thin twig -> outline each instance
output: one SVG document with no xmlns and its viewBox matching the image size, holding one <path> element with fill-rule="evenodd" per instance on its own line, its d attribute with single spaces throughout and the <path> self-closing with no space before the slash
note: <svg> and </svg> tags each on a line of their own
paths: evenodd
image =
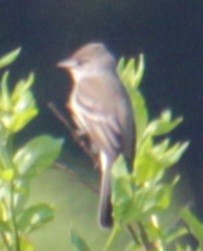
<svg viewBox="0 0 203 251">
<path fill-rule="evenodd" d="M 142 223 L 140 222 L 138 222 L 139 232 L 140 230 L 140 236 L 142 240 L 142 242 L 144 246 L 146 251 L 149 251 L 156 250 L 156 248 L 154 244 L 155 243 L 150 242 L 146 231 L 145 230 L 145 229 Z"/>
<path fill-rule="evenodd" d="M 17 222 L 16 217 L 16 210 L 14 204 L 14 195 L 15 197 L 14 190 L 14 185 L 12 181 L 11 186 L 11 193 L 10 204 L 11 214 L 12 226 L 13 224 L 14 237 L 15 249 L 16 251 L 20 251 L 21 250 L 20 243 L 20 238 L 18 230 Z"/>
<path fill-rule="evenodd" d="M 87 153 L 90 158 L 96 163 L 96 159 L 95 157 L 87 147 L 85 143 L 81 138 L 82 137 L 78 137 L 78 135 L 73 127 L 67 120 L 63 114 L 58 110 L 54 103 L 50 102 L 47 106 L 54 114 L 59 121 L 69 130 L 71 135 L 74 140 L 82 149 L 85 153 Z M 77 180 L 85 186 L 87 187 L 94 192 L 98 194 L 99 193 L 99 189 L 91 184 L 90 184 L 81 178 L 74 172 L 68 168 L 64 165 L 60 163 L 55 163 L 55 167 L 61 169 L 65 171 L 75 179 Z"/>
<path fill-rule="evenodd" d="M 49 102 L 47 105 L 47 106 L 54 114 L 60 122 L 62 122 L 63 125 L 72 133 L 74 130 L 70 123 L 67 120 L 57 108 L 55 104 L 53 102 Z"/>
<path fill-rule="evenodd" d="M 127 229 L 130 234 L 134 240 L 135 243 L 139 245 L 141 245 L 141 244 L 133 228 L 129 223 L 127 226 Z"/>
<path fill-rule="evenodd" d="M 97 160 L 96 156 L 92 153 L 91 149 L 88 148 L 86 143 L 85 142 L 82 138 L 83 137 L 79 136 L 78 131 L 70 124 L 62 113 L 61 113 L 53 102 L 51 102 L 47 104 L 48 107 L 53 113 L 60 122 L 69 130 L 71 135 L 74 140 L 80 147 L 90 158 L 94 163 L 96 166 L 97 164 Z"/>
<path fill-rule="evenodd" d="M 76 180 L 78 181 L 86 187 L 90 189 L 92 191 L 97 194 L 99 194 L 99 189 L 96 185 L 95 187 L 94 185 L 87 182 L 76 174 L 76 173 L 71 170 L 64 165 L 60 163 L 57 162 L 53 165 L 58 169 L 60 169 L 66 172 L 72 177 Z"/>
</svg>

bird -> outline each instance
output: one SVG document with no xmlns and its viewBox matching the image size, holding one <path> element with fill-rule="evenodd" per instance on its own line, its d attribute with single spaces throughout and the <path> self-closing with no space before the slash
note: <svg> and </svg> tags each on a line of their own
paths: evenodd
<svg viewBox="0 0 203 251">
<path fill-rule="evenodd" d="M 94 149 L 98 157 L 99 169 L 101 173 L 99 199 L 99 207 L 98 212 L 100 225 L 104 228 L 112 228 L 113 222 L 111 196 L 112 166 L 120 154 L 122 153 L 128 165 L 132 165 L 135 153 L 135 124 L 133 111 L 130 99 L 124 86 L 120 79 L 116 69 L 117 63 L 114 55 L 110 52 L 105 44 L 101 42 L 91 42 L 81 47 L 69 57 L 59 62 L 57 66 L 65 70 L 71 78 L 72 82 L 72 89 L 67 102 L 66 107 L 70 112 L 77 129 L 78 129 L 86 135 Z"/>
</svg>

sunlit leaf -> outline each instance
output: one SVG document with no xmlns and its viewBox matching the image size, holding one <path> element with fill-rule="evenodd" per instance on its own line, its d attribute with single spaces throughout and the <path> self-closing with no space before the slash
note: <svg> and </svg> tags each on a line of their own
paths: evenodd
<svg viewBox="0 0 203 251">
<path fill-rule="evenodd" d="M 123 205 L 122 210 L 122 214 L 118 215 L 118 220 L 123 223 L 129 224 L 130 222 L 137 221 L 141 221 L 145 219 L 150 216 L 153 212 L 157 212 L 157 210 L 159 210 L 163 209 L 162 204 L 159 203 L 160 199 L 162 200 L 166 195 L 165 194 L 163 190 L 164 189 L 163 185 L 154 185 L 154 186 L 138 188 L 134 190 L 133 197 L 128 199 L 128 204 Z"/>
<path fill-rule="evenodd" d="M 39 205 L 35 205 L 23 210 L 22 213 L 22 214 L 18 221 L 18 228 L 22 231 L 27 232 L 27 233 L 32 231 L 42 226 L 46 223 L 53 219 L 54 216 L 52 207 L 47 205 L 48 204 L 37 204 Z"/>
<path fill-rule="evenodd" d="M 165 151 L 165 152 L 158 154 L 157 155 L 159 161 L 162 165 L 164 167 L 168 167 L 173 165 L 179 161 L 183 154 L 185 152 L 189 145 L 189 142 L 184 142 L 186 143 L 177 143 L 172 146 Z"/>
<path fill-rule="evenodd" d="M 136 59 L 137 63 L 136 61 L 137 64 L 136 69 L 136 73 L 134 78 L 134 82 L 136 86 L 136 88 L 138 88 L 143 78 L 145 66 L 144 59 L 144 54 L 141 53 Z"/>
<path fill-rule="evenodd" d="M 112 171 L 112 174 L 114 178 L 112 182 L 112 194 L 113 212 L 114 218 L 118 220 L 118 221 L 122 219 L 123 220 L 125 213 L 126 209 L 130 206 L 132 198 L 132 189 L 130 180 L 130 176 L 127 170 L 126 164 L 124 159 L 122 155 L 121 155 L 114 164 Z"/>
<path fill-rule="evenodd" d="M 136 169 L 135 176 L 137 184 L 145 184 L 143 183 L 148 182 L 151 180 L 156 180 L 157 176 L 160 178 L 160 172 L 163 172 L 163 168 L 161 164 L 155 157 L 151 152 L 146 151 L 145 154 L 144 154 L 138 158 L 137 158 L 135 166 L 136 166 Z"/>
<path fill-rule="evenodd" d="M 135 87 L 136 89 L 140 84 L 143 77 L 144 71 L 144 55 L 142 54 L 140 54 L 137 58 L 133 59 L 131 59 L 127 61 L 123 58 L 120 59 L 117 68 L 117 70 L 119 74 L 122 81 L 128 90 L 130 89 L 135 91 Z"/>
<path fill-rule="evenodd" d="M 8 89 L 8 85 L 9 71 L 5 71 L 7 72 L 4 72 L 1 82 L 1 86 L 0 90 L 1 88 L 0 97 L 0 112 L 5 111 L 10 112 L 11 106 L 10 94 Z"/>
<path fill-rule="evenodd" d="M 11 132 L 17 132 L 24 128 L 38 113 L 38 109 L 37 109 L 34 97 L 30 89 L 31 85 L 33 84 L 34 78 L 34 74 L 30 74 L 26 81 L 21 80 L 19 83 L 17 83 L 14 90 L 11 94 L 9 93 L 6 78 L 7 80 L 7 76 L 6 74 L 3 80 L 2 79 L 0 98 L 0 112 L 2 112 L 1 117 L 1 121 L 5 128 L 6 128 Z"/>
<path fill-rule="evenodd" d="M 5 70 L 0 82 L 0 232 L 1 236 L 0 247 L 1 250 L 14 250 L 33 251 L 34 247 L 25 235 L 42 226 L 53 218 L 53 207 L 46 204 L 37 204 L 26 208 L 27 202 L 29 198 L 30 186 L 31 180 L 37 175 L 41 173 L 52 164 L 54 160 L 58 157 L 62 144 L 62 140 L 58 140 L 54 139 L 49 136 L 40 136 L 32 140 L 17 150 L 14 155 L 14 149 L 18 148 L 13 140 L 15 137 L 15 133 L 23 128 L 37 115 L 38 111 L 31 87 L 34 82 L 34 74 L 30 74 L 26 80 L 19 80 L 12 91 L 9 88 L 9 72 Z M 14 61 L 20 53 L 20 48 L 0 58 L 0 68 L 5 67 Z"/>
<path fill-rule="evenodd" d="M 15 192 L 14 197 L 14 202 L 16 213 L 22 212 L 22 210 L 26 203 L 28 199 L 30 192 L 30 188 L 29 179 L 27 179 L 23 178 L 25 179 L 20 179 L 16 184 L 14 192 Z"/>
<path fill-rule="evenodd" d="M 11 52 L 8 53 L 0 58 L 0 69 L 7 66 L 15 61 L 19 55 L 21 50 L 20 46 L 19 48 L 16 49 Z"/>
<path fill-rule="evenodd" d="M 123 69 L 125 66 L 125 58 L 123 57 L 121 57 L 118 62 L 117 66 L 117 70 L 119 74 L 122 74 L 123 73 Z"/>
<path fill-rule="evenodd" d="M 29 175 L 37 175 L 46 170 L 53 162 L 58 156 L 60 152 L 63 143 L 63 139 L 55 139 L 49 136 L 43 135 L 45 136 L 39 136 L 35 138 L 29 142 L 23 147 L 18 150 L 14 157 L 14 162 L 17 167 L 19 173 Z"/>
<path fill-rule="evenodd" d="M 28 239 L 24 236 L 20 235 L 20 250 L 27 251 L 34 251 L 35 249 L 33 245 L 29 239 Z"/>
<path fill-rule="evenodd" d="M 13 132 L 17 132 L 24 128 L 31 120 L 37 116 L 38 112 L 39 111 L 35 108 L 29 108 L 31 109 L 26 109 L 26 111 L 23 111 L 20 113 L 19 114 L 17 113 L 12 116 L 5 116 L 3 121 L 5 126 L 11 131 Z"/>
<path fill-rule="evenodd" d="M 131 101 L 134 113 L 136 129 L 137 141 L 138 145 L 139 143 L 139 142 L 142 138 L 147 126 L 148 120 L 148 113 L 146 108 L 146 104 L 143 95 L 138 91 L 134 92 L 132 92 L 130 96 L 131 96 Z"/>
<path fill-rule="evenodd" d="M 2 170 L 0 173 L 0 178 L 5 181 L 8 182 L 12 181 L 15 175 L 15 171 L 11 168 L 7 168 L 9 169 Z"/>
<path fill-rule="evenodd" d="M 5 221 L 6 223 L 8 219 L 7 210 L 5 203 L 4 204 L 2 199 L 8 198 L 9 192 L 8 194 L 8 189 L 4 187 L 3 192 L 1 188 L 1 194 L 0 199 L 1 197 L 0 210 L 0 223 L 1 221 L 4 226 Z"/>
<path fill-rule="evenodd" d="M 159 161 L 158 160 L 156 154 L 155 156 L 152 150 L 153 150 L 153 143 L 152 139 L 149 137 L 144 140 L 138 144 L 137 151 L 137 156 L 135 162 L 135 166 L 134 173 L 133 173 L 136 184 L 140 185 L 150 181 L 154 182 L 159 180 L 162 177 L 163 173 L 163 167 Z"/>
<path fill-rule="evenodd" d="M 26 92 L 30 91 L 30 87 L 33 85 L 35 79 L 35 75 L 32 73 L 31 72 L 26 80 L 21 80 L 16 84 L 11 96 L 12 101 L 14 104 L 20 102 L 20 99 L 24 97 L 23 96 Z"/>
<path fill-rule="evenodd" d="M 183 118 L 181 117 L 174 119 L 176 120 L 171 121 L 171 112 L 168 110 L 162 113 L 160 118 L 156 120 L 155 120 L 150 123 L 149 124 L 145 133 L 154 136 L 161 136 L 166 134 L 170 132 L 180 124 L 183 120 Z"/>
<path fill-rule="evenodd" d="M 123 70 L 122 74 L 122 78 L 126 80 L 125 81 L 124 83 L 128 85 L 126 86 L 131 86 L 131 87 L 135 85 L 135 75 L 136 77 L 135 70 L 135 61 L 134 59 L 130 59 L 126 64 L 125 68 Z"/>
</svg>

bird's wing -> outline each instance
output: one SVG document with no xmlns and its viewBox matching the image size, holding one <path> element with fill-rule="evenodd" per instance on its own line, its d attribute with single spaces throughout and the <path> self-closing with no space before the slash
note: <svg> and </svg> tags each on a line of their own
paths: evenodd
<svg viewBox="0 0 203 251">
<path fill-rule="evenodd" d="M 115 108 L 117 104 L 113 102 L 116 102 L 116 93 L 108 92 L 108 88 L 104 85 L 101 84 L 96 81 L 91 81 L 93 82 L 83 83 L 77 91 L 80 95 L 76 95 L 77 108 L 80 113 L 80 115 L 85 123 L 86 129 L 89 134 L 92 138 L 96 137 L 96 141 L 103 147 L 111 148 L 115 149 L 120 150 L 122 142 L 121 141 L 121 136 L 122 134 L 120 124 L 116 112 Z"/>
</svg>

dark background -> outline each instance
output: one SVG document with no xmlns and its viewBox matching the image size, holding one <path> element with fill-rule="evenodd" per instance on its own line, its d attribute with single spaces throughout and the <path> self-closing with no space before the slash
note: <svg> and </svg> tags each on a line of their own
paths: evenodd
<svg viewBox="0 0 203 251">
<path fill-rule="evenodd" d="M 203 98 L 203 6 L 202 1 L 156 0 L 145 0 L 139 1 L 131 0 L 33 0 L 0 0 L 0 51 L 1 55 L 19 46 L 23 47 L 21 56 L 16 63 L 12 66 L 13 78 L 24 77 L 31 70 L 36 73 L 36 82 L 34 90 L 40 109 L 40 116 L 28 128 L 23 135 L 27 137 L 40 133 L 49 133 L 53 135 L 67 138 L 66 149 L 73 154 L 77 149 L 68 138 L 68 133 L 47 108 L 47 103 L 53 101 L 63 110 L 68 88 L 68 81 L 65 73 L 55 68 L 55 64 L 85 43 L 92 41 L 104 41 L 118 58 L 122 56 L 131 57 L 136 56 L 138 52 L 144 51 L 146 59 L 146 69 L 142 89 L 148 103 L 152 117 L 156 116 L 165 108 L 170 107 L 176 115 L 183 115 L 185 119 L 183 124 L 179 127 L 173 135 L 175 140 L 191 140 L 190 148 L 184 156 L 178 168 L 182 175 L 189 183 L 196 205 L 195 210 L 201 215 L 203 204 L 203 168 L 203 157 L 202 153 L 203 141 Z"/>
</svg>

